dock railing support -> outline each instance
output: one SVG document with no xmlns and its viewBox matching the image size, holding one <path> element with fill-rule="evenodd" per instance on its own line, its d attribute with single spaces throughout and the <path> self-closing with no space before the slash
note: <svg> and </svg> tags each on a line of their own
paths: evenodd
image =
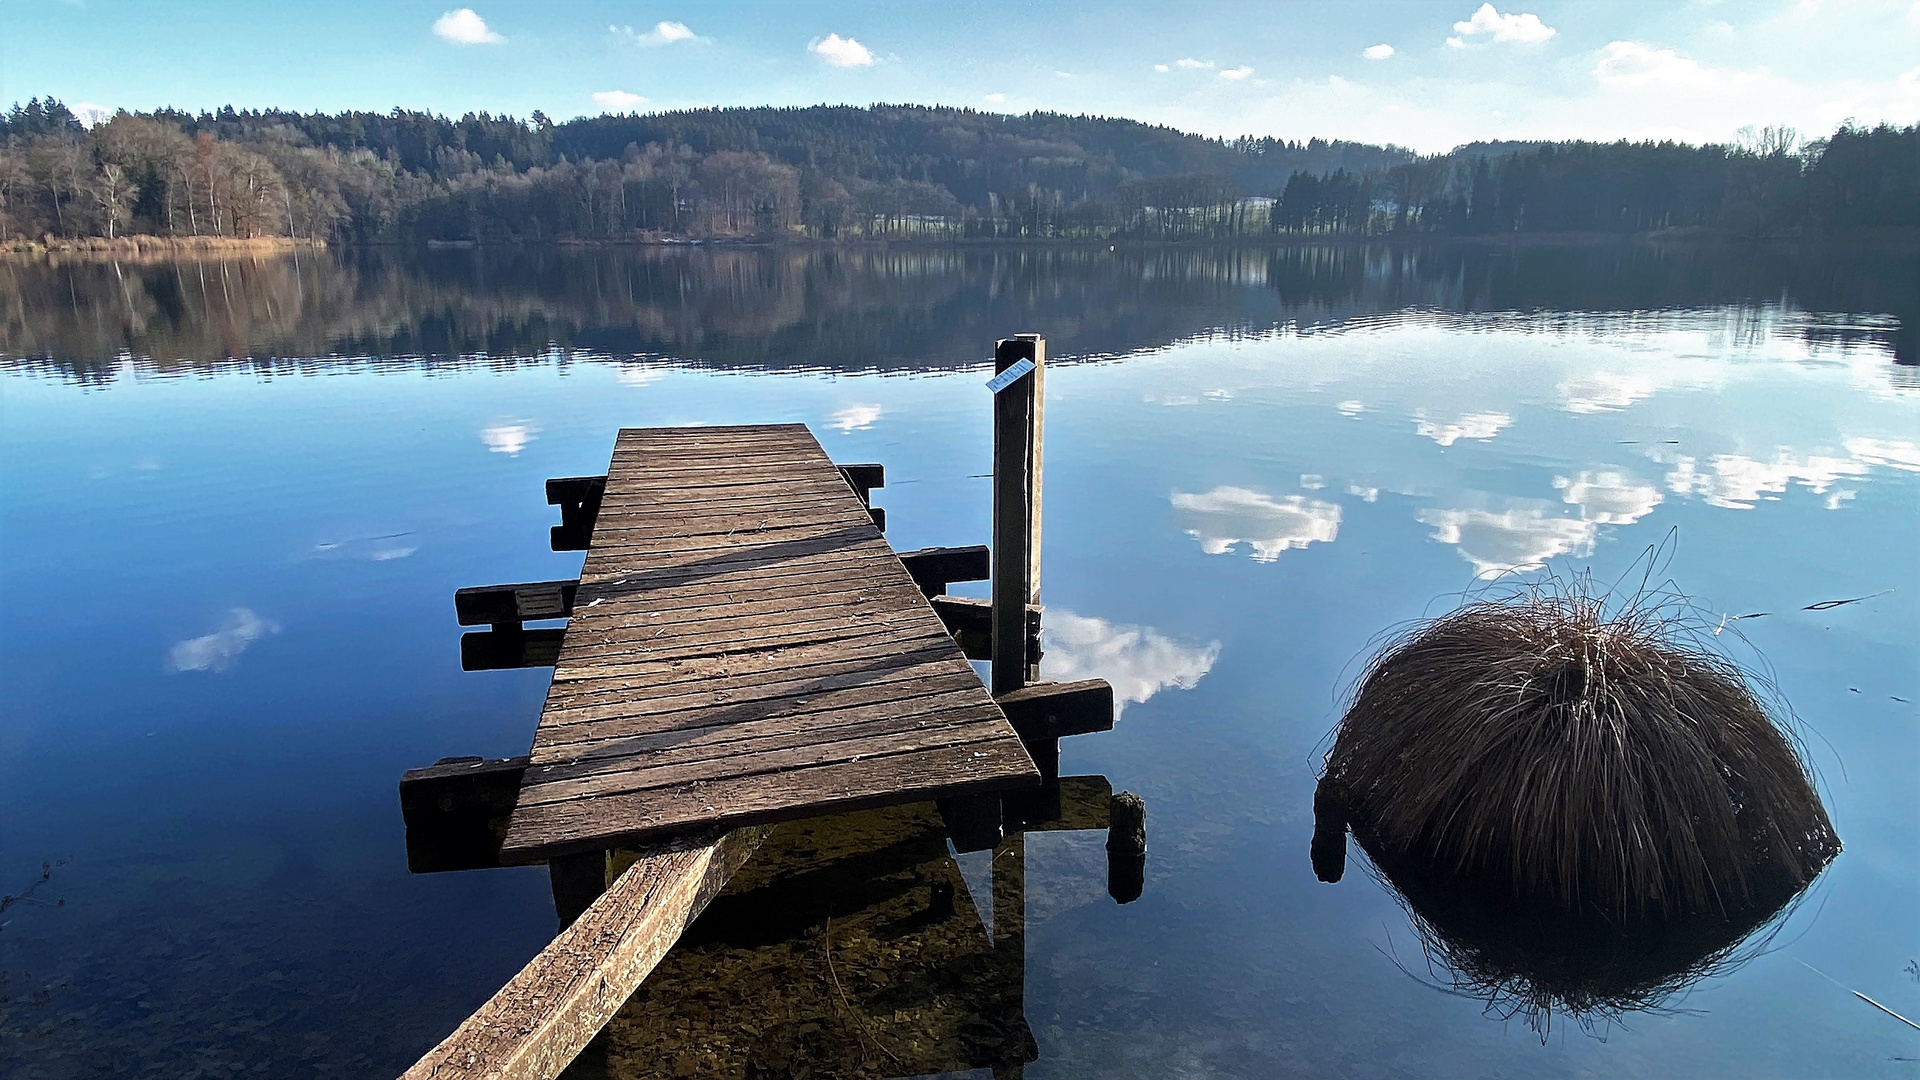
<svg viewBox="0 0 1920 1080">
<path fill-rule="evenodd" d="M 1045 341 L 1037 334 L 1024 334 L 997 342 L 994 360 L 996 375 L 1023 360 L 1032 362 L 1034 369 L 994 395 L 992 588 L 993 620 L 990 686 L 995 696 L 1021 689 L 1031 680 L 1026 631 L 1026 606 L 1038 602 L 1041 516 L 1042 424 Z"/>
</svg>

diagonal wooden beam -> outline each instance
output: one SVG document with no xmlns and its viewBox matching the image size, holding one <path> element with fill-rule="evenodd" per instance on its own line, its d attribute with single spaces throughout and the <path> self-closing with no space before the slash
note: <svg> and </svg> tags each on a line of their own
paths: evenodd
<svg viewBox="0 0 1920 1080">
<path fill-rule="evenodd" d="M 765 830 L 751 827 L 719 836 L 657 845 L 635 862 L 608 890 L 453 1033 L 402 1074 L 402 1080 L 554 1080 L 618 1010 L 761 841 Z"/>
</svg>

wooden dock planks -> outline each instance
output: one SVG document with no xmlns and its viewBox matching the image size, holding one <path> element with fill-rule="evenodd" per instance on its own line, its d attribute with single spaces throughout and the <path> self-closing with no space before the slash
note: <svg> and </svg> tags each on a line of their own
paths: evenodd
<svg viewBox="0 0 1920 1080">
<path fill-rule="evenodd" d="M 616 841 L 1036 784 L 1040 775 L 1011 726 L 847 482 L 803 424 L 621 430 L 553 679 L 502 851 L 503 860 L 520 861 L 609 846 Z"/>
</svg>

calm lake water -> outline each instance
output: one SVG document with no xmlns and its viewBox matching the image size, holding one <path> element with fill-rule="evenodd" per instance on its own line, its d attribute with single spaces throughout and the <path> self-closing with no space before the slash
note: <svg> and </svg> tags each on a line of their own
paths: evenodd
<svg viewBox="0 0 1920 1080">
<path fill-rule="evenodd" d="M 1146 799 L 1150 842 L 1144 896 L 1122 907 L 1108 898 L 1102 833 L 1052 831 L 1026 839 L 1024 965 L 1012 974 L 1040 1076 L 1907 1077 L 1920 1068 L 1920 1033 L 1855 996 L 1920 1019 L 1920 596 L 1912 568 L 1920 521 L 1920 260 L 1861 251 L 1611 249 L 1355 249 L 462 251 L 165 263 L 0 262 L 0 892 L 19 897 L 0 914 L 0 1072 L 9 1077 L 393 1075 L 449 1031 L 551 937 L 555 912 L 542 867 L 410 876 L 394 784 L 403 771 L 448 755 L 525 753 L 549 671 L 461 672 L 451 593 L 461 586 L 573 576 L 581 556 L 547 551 L 544 478 L 603 472 L 619 426 L 805 421 L 837 461 L 885 463 L 889 538 L 897 549 L 987 540 L 990 421 L 984 366 L 994 338 L 1031 330 L 1049 336 L 1044 591 L 1049 677 L 1107 677 L 1127 703 L 1113 731 L 1063 743 L 1062 773 L 1097 775 Z M 1316 759 L 1371 640 L 1506 572 L 1582 571 L 1611 581 L 1664 542 L 1667 574 L 1710 615 L 1769 613 L 1739 624 L 1795 711 L 1844 851 L 1758 953 L 1651 1010 L 1546 1033 L 1448 991 L 1393 894 L 1354 866 L 1340 885 L 1316 883 L 1307 858 Z M 805 987 L 778 978 L 703 998 L 640 1001 L 663 1031 L 731 1030 L 778 1016 Z M 622 1076 L 695 1069 L 642 1054 L 607 1066 Z M 963 881 L 984 899 L 988 867 L 968 856 Z M 763 1060 L 752 1075 L 801 1075 L 792 1061 Z"/>
</svg>

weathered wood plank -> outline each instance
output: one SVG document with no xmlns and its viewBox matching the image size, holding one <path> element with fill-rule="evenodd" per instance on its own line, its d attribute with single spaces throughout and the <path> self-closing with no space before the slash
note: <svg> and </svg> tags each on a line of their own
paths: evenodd
<svg viewBox="0 0 1920 1080">
<path fill-rule="evenodd" d="M 929 751 L 919 751 L 653 791 L 517 809 L 501 859 L 510 862 L 603 845 L 600 833 L 611 828 L 616 835 L 639 838 L 686 831 L 700 823 L 717 821 L 723 827 L 770 823 L 823 813 L 1005 789 L 1009 783 L 1035 785 L 1039 780 L 1017 738 L 1010 738 Z"/>
<path fill-rule="evenodd" d="M 966 696 L 974 687 L 958 674 L 930 678 L 918 671 L 904 669 L 878 676 L 868 685 L 831 694 L 794 695 L 784 699 L 770 699 L 753 696 L 724 704 L 704 703 L 676 710 L 635 716 L 622 704 L 614 703 L 601 710 L 581 710 L 583 717 L 564 724 L 547 725 L 536 732 L 535 749 L 544 760 L 558 760 L 568 755 L 573 743 L 663 731 L 686 730 L 714 724 L 734 724 L 781 716 L 820 716 L 867 705 L 889 706 L 901 720 L 916 715 L 917 699 L 953 691 Z M 612 715 L 589 715 L 600 711 Z"/>
<path fill-rule="evenodd" d="M 532 767 L 523 777 L 516 810 L 698 785 L 710 786 L 733 780 L 797 776 L 822 767 L 916 753 L 966 748 L 993 740 L 1003 719 L 986 706 L 969 713 L 952 712 L 923 720 L 904 731 L 893 716 L 854 727 L 781 733 L 715 748 L 692 748 L 684 751 L 608 756 L 565 765 Z M 581 775 L 555 776 L 566 771 Z"/>
<path fill-rule="evenodd" d="M 609 1020 L 758 845 L 761 830 L 738 830 L 719 837 L 659 846 L 643 855 L 595 902 L 458 1029 L 403 1074 L 403 1080 L 553 1080 Z"/>
</svg>

